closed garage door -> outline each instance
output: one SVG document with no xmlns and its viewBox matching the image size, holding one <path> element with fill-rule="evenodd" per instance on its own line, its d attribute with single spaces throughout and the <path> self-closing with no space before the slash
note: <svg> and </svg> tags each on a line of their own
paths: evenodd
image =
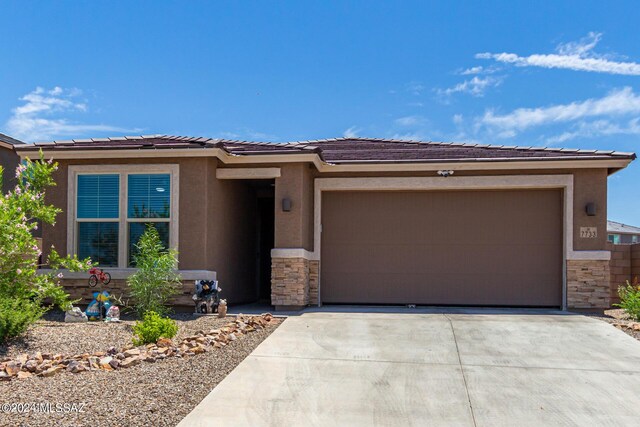
<svg viewBox="0 0 640 427">
<path fill-rule="evenodd" d="M 364 192 L 323 192 L 322 201 L 321 300 L 326 303 L 419 304 L 517 306 L 561 306 L 562 292 L 562 190 L 499 191 Z"/>
</svg>

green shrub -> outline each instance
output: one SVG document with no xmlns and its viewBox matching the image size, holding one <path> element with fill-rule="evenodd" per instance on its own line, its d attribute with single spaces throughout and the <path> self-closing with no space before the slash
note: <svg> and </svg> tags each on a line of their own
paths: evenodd
<svg viewBox="0 0 640 427">
<path fill-rule="evenodd" d="M 161 338 L 173 338 L 179 329 L 175 321 L 169 318 L 160 316 L 159 314 L 153 311 L 148 311 L 143 317 L 143 321 L 138 321 L 133 327 L 133 331 L 137 338 L 134 338 L 134 345 L 140 345 L 154 343 Z"/>
<path fill-rule="evenodd" d="M 56 184 L 53 175 L 58 166 L 52 161 L 46 161 L 40 151 L 40 159 L 35 161 L 27 159 L 16 168 L 14 189 L 0 196 L 0 341 L 19 334 L 40 317 L 48 309 L 45 305 L 56 306 L 64 310 L 68 309 L 72 303 L 60 283 L 63 274 L 45 273 L 38 271 L 38 267 L 47 266 L 52 270 L 67 269 L 74 271 L 86 271 L 89 267 L 89 260 L 80 261 L 75 257 L 61 257 L 52 246 L 43 260 L 43 264 L 38 263 L 42 252 L 34 235 L 39 223 L 55 225 L 55 218 L 62 211 L 52 205 L 46 204 L 45 190 Z M 0 166 L 0 187 L 2 187 L 3 170 Z"/>
<path fill-rule="evenodd" d="M 632 284 L 628 280 L 625 286 L 620 286 L 618 289 L 618 294 L 621 300 L 620 304 L 614 304 L 617 306 L 625 310 L 627 314 L 635 320 L 640 322 L 640 284 L 636 278 Z"/>
<path fill-rule="evenodd" d="M 135 311 L 142 317 L 147 311 L 153 311 L 161 315 L 169 313 L 168 300 L 177 293 L 182 281 L 177 271 L 177 251 L 163 248 L 157 229 L 150 223 L 147 227 L 136 246 L 137 252 L 134 257 L 135 264 L 138 270 L 127 279 Z"/>
<path fill-rule="evenodd" d="M 8 339 L 19 335 L 26 331 L 29 326 L 41 317 L 45 310 L 38 304 L 30 300 L 22 299 L 11 299 L 0 296 L 0 343 Z"/>
</svg>

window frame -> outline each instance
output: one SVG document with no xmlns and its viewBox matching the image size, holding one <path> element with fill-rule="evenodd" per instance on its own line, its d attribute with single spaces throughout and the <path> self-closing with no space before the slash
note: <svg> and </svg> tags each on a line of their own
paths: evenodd
<svg viewBox="0 0 640 427">
<path fill-rule="evenodd" d="M 127 194 L 126 195 L 126 212 L 120 214 L 125 217 L 126 238 L 125 241 L 126 246 L 125 250 L 125 263 L 124 268 L 135 268 L 129 264 L 130 258 L 129 244 L 130 242 L 130 224 L 135 223 L 140 223 L 144 224 L 153 223 L 169 223 L 169 244 L 172 248 L 171 233 L 172 229 L 173 205 L 173 192 L 174 190 L 172 184 L 173 180 L 171 174 L 167 172 L 154 172 L 136 171 L 125 175 Z M 158 174 L 169 174 L 170 184 L 170 202 L 171 208 L 169 212 L 169 217 L 159 217 L 137 218 L 129 217 L 129 196 L 128 192 L 129 188 L 129 177 L 133 175 L 156 175 Z"/>
<path fill-rule="evenodd" d="M 79 186 L 79 176 L 89 176 L 112 175 L 118 176 L 118 190 L 120 193 L 121 185 L 122 175 L 117 173 L 77 173 L 75 179 L 75 189 L 74 202 L 75 206 L 73 214 L 75 219 L 73 225 L 76 236 L 79 236 L 80 223 L 112 223 L 119 224 L 121 213 L 122 215 L 122 209 L 120 196 L 118 202 L 118 217 L 112 218 L 87 217 L 81 218 L 78 215 L 78 195 L 77 190 Z M 120 226 L 118 226 L 118 258 L 119 256 L 120 244 L 121 239 L 120 232 L 121 234 Z M 78 241 L 78 237 L 75 238 L 75 250 L 74 254 L 77 254 L 80 245 Z M 116 261 L 119 265 L 119 258 Z"/>
<path fill-rule="evenodd" d="M 179 234 L 179 164 L 124 164 L 120 165 L 73 165 L 68 168 L 67 233 L 67 254 L 78 255 L 78 222 L 117 222 L 119 231 L 118 242 L 118 258 L 117 267 L 109 268 L 132 269 L 128 264 L 129 255 L 129 222 L 136 222 L 150 223 L 155 222 L 169 222 L 169 246 L 173 249 L 178 250 Z M 170 178 L 170 211 L 169 218 L 150 218 L 128 219 L 128 175 L 169 174 Z M 77 192 L 79 175 L 106 175 L 108 174 L 119 175 L 119 218 L 97 219 L 77 218 Z"/>
</svg>

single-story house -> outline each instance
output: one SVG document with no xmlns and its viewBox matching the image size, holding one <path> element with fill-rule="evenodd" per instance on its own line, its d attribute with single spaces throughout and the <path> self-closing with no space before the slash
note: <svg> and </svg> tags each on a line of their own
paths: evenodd
<svg viewBox="0 0 640 427">
<path fill-rule="evenodd" d="M 0 165 L 3 169 L 3 182 L 1 190 L 2 190 L 2 195 L 14 187 L 15 172 L 20 160 L 14 149 L 14 145 L 21 145 L 25 143 L 2 133 L 0 133 Z"/>
<path fill-rule="evenodd" d="M 48 201 L 64 209 L 55 226 L 43 227 L 44 248 L 54 245 L 61 252 L 91 257 L 111 272 L 118 287 L 133 270 L 131 254 L 145 223 L 154 222 L 166 244 L 179 250 L 179 267 L 186 283 L 178 304 L 188 304 L 194 279 L 217 277 L 230 304 L 264 300 L 281 310 L 321 304 L 397 304 L 587 308 L 608 307 L 610 297 L 607 240 L 607 177 L 627 166 L 635 157 L 634 153 L 359 138 L 341 138 L 288 143 L 265 143 L 160 135 L 47 142 L 15 147 L 21 157 L 36 157 L 39 149 L 58 162 L 57 187 L 47 193 Z M 75 295 L 88 296 L 87 276 L 68 275 L 64 283 Z"/>
<path fill-rule="evenodd" d="M 640 227 L 637 227 L 609 220 L 607 223 L 608 241 L 615 244 L 633 244 L 640 243 Z"/>
</svg>

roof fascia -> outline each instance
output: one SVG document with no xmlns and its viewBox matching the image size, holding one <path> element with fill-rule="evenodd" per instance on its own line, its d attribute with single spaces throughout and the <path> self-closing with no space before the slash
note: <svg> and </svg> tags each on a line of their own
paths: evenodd
<svg viewBox="0 0 640 427">
<path fill-rule="evenodd" d="M 244 155 L 233 154 L 221 148 L 158 149 L 90 150 L 43 150 L 44 159 L 107 159 L 152 158 L 201 157 L 216 157 L 226 164 L 248 164 L 293 163 L 308 162 L 313 163 L 320 172 L 375 172 L 416 171 L 459 170 L 565 169 L 588 168 L 608 168 L 611 174 L 628 166 L 633 159 L 628 158 L 622 159 L 609 158 L 593 159 L 582 159 L 578 158 L 562 159 L 515 160 L 503 161 L 489 160 L 426 162 L 367 163 L 332 164 L 324 162 L 317 153 L 283 154 L 257 154 L 248 156 Z M 26 150 L 13 146 L 18 155 L 23 159 L 39 152 L 30 148 Z"/>
<path fill-rule="evenodd" d="M 0 141 L 0 147 L 8 149 L 14 151 L 15 147 L 14 145 L 3 141 Z"/>
</svg>

